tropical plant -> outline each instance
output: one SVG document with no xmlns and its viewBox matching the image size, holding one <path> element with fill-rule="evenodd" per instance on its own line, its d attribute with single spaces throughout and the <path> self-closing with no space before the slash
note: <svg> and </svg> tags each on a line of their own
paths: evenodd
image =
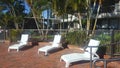
<svg viewBox="0 0 120 68">
<path fill-rule="evenodd" d="M 120 35 L 119 31 L 116 31 L 114 36 L 114 40 L 115 42 L 119 42 L 120 40 Z"/>
<path fill-rule="evenodd" d="M 1 12 L 2 10 L 2 14 L 8 14 L 10 18 L 8 19 L 11 19 L 9 23 L 10 24 L 14 24 L 15 28 L 18 29 L 19 29 L 19 24 L 22 22 L 25 15 L 23 14 L 25 14 L 24 11 L 25 9 L 24 4 L 24 0 L 8 0 L 10 1 L 6 0 L 1 0 L 0 3 L 0 7 L 2 7 Z"/>
<path fill-rule="evenodd" d="M 111 36 L 106 34 L 101 34 L 95 37 L 95 38 L 99 40 L 100 40 L 102 45 L 110 44 L 111 42 Z"/>
<path fill-rule="evenodd" d="M 102 2 L 102 0 L 99 0 L 98 4 L 97 13 L 95 19 L 94 26 L 93 27 L 92 34 L 94 34 L 94 30 L 95 31 L 98 18 L 98 14 L 99 15 Z M 95 0 L 95 1 L 96 1 L 97 0 Z"/>
<path fill-rule="evenodd" d="M 43 23 L 43 20 L 41 24 L 41 19 L 43 19 L 42 16 L 42 11 L 47 10 L 48 10 L 50 6 L 50 2 L 47 0 L 26 0 L 26 1 L 30 7 L 31 12 L 32 16 L 33 20 L 34 19 L 37 26 L 38 32 L 41 33 L 41 34 L 43 38 L 43 40 L 46 36 L 48 32 L 48 31 L 45 32 L 40 30 L 40 29 L 44 29 L 44 26 L 42 26 L 46 23 Z M 47 27 L 48 30 L 48 25 L 46 25 Z"/>
<path fill-rule="evenodd" d="M 64 25 L 64 20 L 67 10 L 66 11 L 67 5 L 67 4 L 69 0 L 50 0 L 52 6 L 51 7 L 53 14 L 57 16 L 58 17 L 62 17 L 63 19 L 63 23 Z M 62 24 L 60 22 L 59 25 L 60 31 L 62 27 Z"/>
<path fill-rule="evenodd" d="M 70 8 L 70 6 L 73 12 L 71 13 L 75 13 L 77 15 L 80 27 L 81 31 L 83 29 L 82 24 L 82 20 L 81 22 L 82 16 L 81 18 L 81 13 L 86 13 L 87 1 L 88 0 L 70 0 L 68 6 Z M 70 10 L 71 9 L 69 9 L 69 10 Z"/>
<path fill-rule="evenodd" d="M 9 36 L 11 42 L 17 42 L 18 39 L 21 33 L 21 30 L 17 29 L 10 29 L 9 32 L 10 33 Z"/>
<path fill-rule="evenodd" d="M 78 45 L 82 46 L 82 44 L 87 43 L 85 41 L 87 40 L 87 36 L 85 31 L 78 30 L 80 31 L 76 31 L 68 32 L 65 36 L 66 41 L 70 44 Z"/>
</svg>

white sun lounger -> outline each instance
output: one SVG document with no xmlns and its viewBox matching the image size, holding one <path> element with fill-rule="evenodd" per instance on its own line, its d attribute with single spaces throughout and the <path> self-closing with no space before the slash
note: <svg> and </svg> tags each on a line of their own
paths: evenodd
<svg viewBox="0 0 120 68">
<path fill-rule="evenodd" d="M 51 45 L 47 45 L 38 49 L 38 55 L 39 53 L 40 52 L 44 52 L 46 56 L 47 54 L 48 56 L 48 52 L 57 48 L 60 48 L 61 35 L 56 35 L 55 34 L 54 39 Z"/>
<path fill-rule="evenodd" d="M 28 38 L 28 34 L 22 34 L 21 39 L 19 42 L 8 47 L 8 52 L 12 49 L 16 49 L 17 51 L 18 52 L 20 48 L 23 48 L 26 44 L 27 46 Z"/>
<path fill-rule="evenodd" d="M 90 55 L 91 57 L 90 53 L 91 55 L 90 51 L 90 47 L 88 47 L 86 48 L 84 53 L 76 53 L 66 54 L 61 56 L 60 61 L 63 61 L 61 60 L 65 61 L 66 64 L 65 67 L 69 67 L 70 63 L 84 60 L 90 60 Z M 92 39 L 91 38 L 88 44 L 88 46 L 95 46 L 97 47 L 93 47 L 92 50 L 92 60 L 99 59 L 99 57 L 96 53 L 96 52 L 98 48 L 97 46 L 99 46 L 100 42 L 100 41 Z"/>
</svg>

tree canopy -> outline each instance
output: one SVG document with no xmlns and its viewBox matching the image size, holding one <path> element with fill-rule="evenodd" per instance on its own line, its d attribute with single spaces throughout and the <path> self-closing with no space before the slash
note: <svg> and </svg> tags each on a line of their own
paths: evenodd
<svg viewBox="0 0 120 68">
<path fill-rule="evenodd" d="M 91 0 L 91 3 L 90 1 L 89 3 L 90 0 L 0 0 L 0 12 L 1 10 L 0 14 L 1 22 L 0 20 L 1 25 L 5 25 L 14 24 L 13 27 L 17 29 L 21 28 L 22 27 L 21 25 L 24 19 L 24 17 L 28 17 L 26 15 L 33 17 L 37 17 L 42 18 L 40 17 L 42 12 L 42 11 L 47 9 L 51 9 L 52 12 L 59 16 L 66 14 L 73 14 L 77 12 L 77 13 L 81 13 L 79 15 L 80 18 L 81 14 L 82 13 L 87 13 L 87 16 L 91 15 L 90 14 L 91 10 L 91 8 L 93 12 L 97 11 L 93 9 L 93 7 L 95 3 L 98 4 L 100 3 L 98 2 L 102 2 L 100 12 L 112 12 L 114 9 L 115 8 L 111 6 L 113 5 L 120 0 L 111 0 L 113 1 L 105 0 Z M 25 11 L 26 10 L 25 5 L 25 1 L 27 2 L 29 7 L 30 7 L 31 11 L 30 9 L 30 13 L 26 14 Z M 38 28 L 42 28 L 42 26 L 38 24 L 39 25 Z M 37 19 L 36 20 L 37 22 L 41 22 Z M 10 26 L 9 26 L 10 28 L 12 27 Z M 108 8 L 110 7 L 111 9 Z M 96 6 L 97 8 L 97 5 Z"/>
</svg>

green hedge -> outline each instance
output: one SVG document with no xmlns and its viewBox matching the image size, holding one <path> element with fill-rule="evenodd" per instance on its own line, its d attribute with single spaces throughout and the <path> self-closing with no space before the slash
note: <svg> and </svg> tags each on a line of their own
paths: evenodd
<svg viewBox="0 0 120 68">
<path fill-rule="evenodd" d="M 67 33 L 65 38 L 66 40 L 69 44 L 82 45 L 85 41 L 87 37 L 86 32 L 84 31 L 72 31 L 74 32 L 69 32 Z"/>
</svg>

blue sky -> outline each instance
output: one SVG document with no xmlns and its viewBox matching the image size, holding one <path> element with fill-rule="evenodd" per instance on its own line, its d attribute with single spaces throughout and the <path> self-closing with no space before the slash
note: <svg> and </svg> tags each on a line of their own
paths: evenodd
<svg viewBox="0 0 120 68">
<path fill-rule="evenodd" d="M 26 2 L 25 0 L 25 10 L 26 8 L 25 13 L 29 13 L 30 12 L 30 8 Z"/>
</svg>

